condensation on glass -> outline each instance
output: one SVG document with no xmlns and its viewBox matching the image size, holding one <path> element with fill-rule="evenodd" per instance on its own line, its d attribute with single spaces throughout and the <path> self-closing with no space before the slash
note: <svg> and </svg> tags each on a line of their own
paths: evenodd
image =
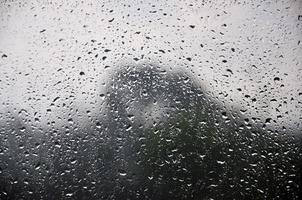
<svg viewBox="0 0 302 200">
<path fill-rule="evenodd" d="M 301 168 L 302 58 L 302 2 L 298 0 L 237 0 L 222 0 L 218 1 L 198 0 L 94 1 L 61 0 L 45 1 L 2 0 L 0 6 L 0 199 L 104 199 L 121 200 L 218 199 L 301 199 Z"/>
</svg>

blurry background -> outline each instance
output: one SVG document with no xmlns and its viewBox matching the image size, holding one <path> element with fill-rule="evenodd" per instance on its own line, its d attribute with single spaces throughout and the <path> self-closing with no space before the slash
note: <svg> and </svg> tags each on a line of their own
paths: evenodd
<svg viewBox="0 0 302 200">
<path fill-rule="evenodd" d="M 243 199 L 275 199 L 282 198 L 298 199 L 301 182 L 299 173 L 302 101 L 301 76 L 302 2 L 298 0 L 270 1 L 186 1 L 29 1 L 0 1 L 0 121 L 1 125 L 0 146 L 0 199 L 21 199 L 36 198 L 53 199 L 122 199 L 126 196 L 130 199 Z M 170 170 L 154 167 L 154 163 L 165 166 L 173 172 L 182 167 L 193 173 L 170 174 Z M 270 174 L 276 177 L 273 181 L 264 176 L 263 180 L 255 174 Z M 211 154 L 208 160 L 214 160 L 215 164 L 196 159 Z M 193 139 L 186 141 L 181 133 L 195 135 Z M 172 143 L 164 143 L 171 132 L 178 136 L 170 139 Z M 232 181 L 222 177 L 235 177 L 235 171 L 243 171 Z M 175 155 L 178 162 L 169 161 L 167 155 Z M 134 171 L 140 174 L 131 179 L 127 176 Z M 215 165 L 226 162 L 224 171 Z M 182 180 L 182 177 L 198 177 L 197 180 Z M 193 151 L 196 155 L 186 161 L 180 157 L 190 157 Z M 169 186 L 176 188 L 179 193 L 170 192 Z M 154 159 L 133 163 L 137 159 L 142 160 L 149 157 Z M 182 148 L 178 140 L 190 145 Z M 213 138 L 204 143 L 199 138 Z M 174 149 L 189 150 L 182 154 Z M 153 141 L 149 146 L 141 141 Z M 256 169 L 252 166 L 258 163 L 262 166 Z M 247 159 L 253 155 L 257 158 L 252 161 Z M 153 146 L 158 146 L 157 151 L 152 152 Z M 272 188 L 277 188 L 281 191 L 277 194 Z M 148 186 L 146 178 L 153 180 Z M 136 150 L 143 153 L 133 156 Z M 222 172 L 209 177 L 212 172 Z M 216 150 L 217 143 L 223 145 Z"/>
</svg>

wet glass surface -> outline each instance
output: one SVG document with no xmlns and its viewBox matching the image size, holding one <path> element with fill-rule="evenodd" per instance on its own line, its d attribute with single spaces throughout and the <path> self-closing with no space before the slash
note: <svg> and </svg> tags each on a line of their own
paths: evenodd
<svg viewBox="0 0 302 200">
<path fill-rule="evenodd" d="M 0 199 L 149 199 L 153 200 L 164 199 L 301 199 L 302 163 L 301 157 L 302 69 L 302 2 L 298 0 L 270 1 L 253 0 L 249 1 L 153 1 L 34 1 L 0 1 Z"/>
</svg>

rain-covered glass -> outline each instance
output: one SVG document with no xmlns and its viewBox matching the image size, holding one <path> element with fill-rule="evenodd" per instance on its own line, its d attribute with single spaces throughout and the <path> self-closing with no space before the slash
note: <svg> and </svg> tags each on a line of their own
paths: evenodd
<svg viewBox="0 0 302 200">
<path fill-rule="evenodd" d="M 302 0 L 290 0 L 135 0 L 84 0 L 0 0 L 0 200 L 38 199 L 53 200 L 63 199 L 96 200 L 159 200 L 298 199 L 302 199 L 302 134 Z"/>
</svg>

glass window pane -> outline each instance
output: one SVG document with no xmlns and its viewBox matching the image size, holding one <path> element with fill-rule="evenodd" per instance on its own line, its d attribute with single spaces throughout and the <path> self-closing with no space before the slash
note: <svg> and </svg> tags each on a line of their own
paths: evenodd
<svg viewBox="0 0 302 200">
<path fill-rule="evenodd" d="M 301 199 L 301 171 L 302 56 L 302 2 L 298 0 L 237 0 L 201 1 L 194 0 L 96 1 L 60 0 L 54 1 L 0 1 L 0 199 L 132 199 L 168 200 L 172 199 Z"/>
</svg>

